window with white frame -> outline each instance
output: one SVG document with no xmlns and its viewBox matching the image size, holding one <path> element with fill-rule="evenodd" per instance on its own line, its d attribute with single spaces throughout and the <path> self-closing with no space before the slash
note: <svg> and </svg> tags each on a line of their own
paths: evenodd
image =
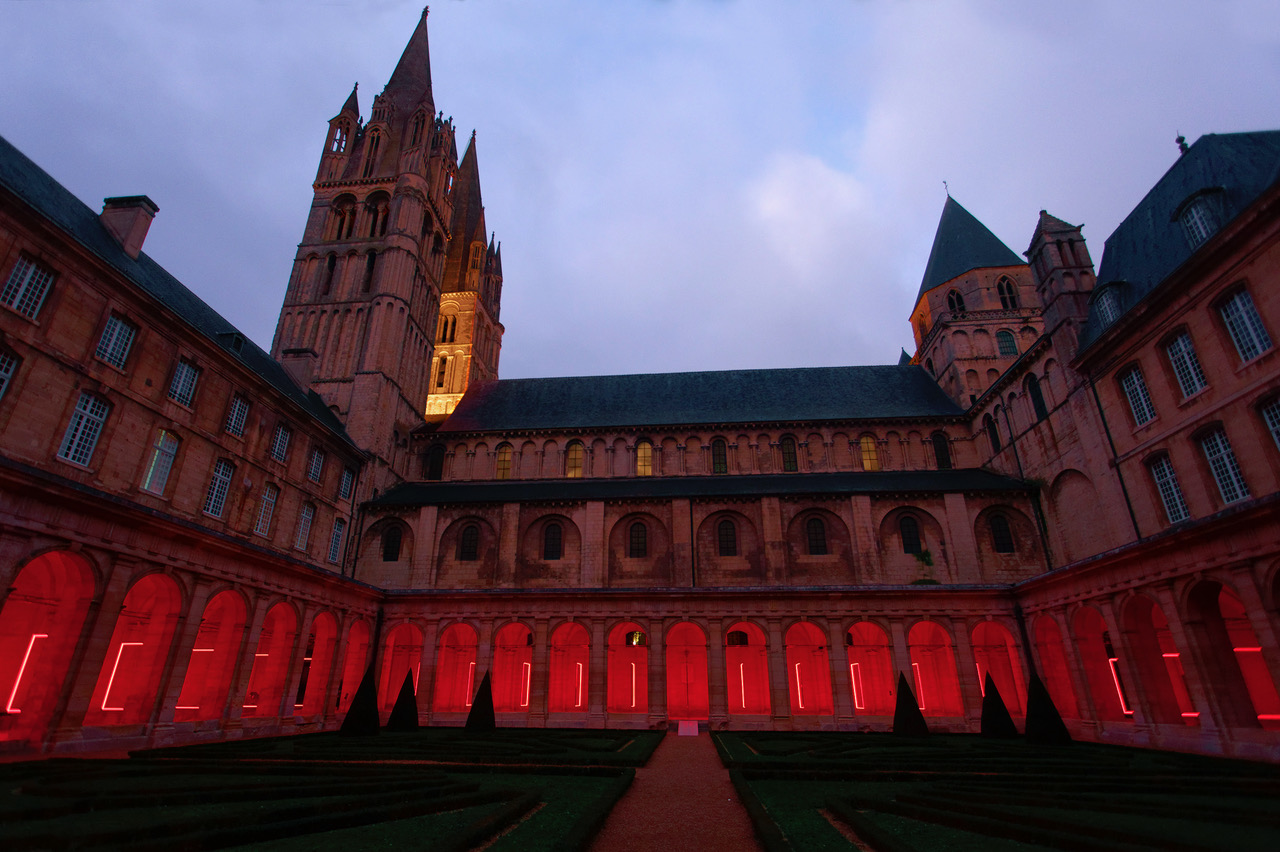
<svg viewBox="0 0 1280 852">
<path fill-rule="evenodd" d="M 270 447 L 270 454 L 273 459 L 280 462 L 285 462 L 291 437 L 291 430 L 283 424 L 279 424 L 275 429 Z"/>
<path fill-rule="evenodd" d="M 203 512 L 213 517 L 222 517 L 234 472 L 234 466 L 229 460 L 220 459 L 215 463 L 203 507 Z"/>
<path fill-rule="evenodd" d="M 83 392 L 80 396 L 58 452 L 58 457 L 78 465 L 87 466 L 92 456 L 111 406 L 103 398 L 88 392 Z"/>
<path fill-rule="evenodd" d="M 1116 292 L 1112 289 L 1108 289 L 1101 292 L 1096 299 L 1097 314 L 1104 326 L 1110 325 L 1120 317 L 1119 302 Z"/>
<path fill-rule="evenodd" d="M 179 404 L 190 407 L 193 401 L 200 370 L 191 362 L 182 358 L 175 369 L 168 393 L 168 397 Z"/>
<path fill-rule="evenodd" d="M 1270 433 L 1278 448 L 1280 448 L 1280 396 L 1260 407 L 1259 411 Z"/>
<path fill-rule="evenodd" d="M 224 428 L 225 432 L 237 437 L 243 437 L 245 430 L 249 408 L 249 402 L 245 397 L 236 393 L 232 398 Z"/>
<path fill-rule="evenodd" d="M 328 553 L 328 561 L 335 564 L 340 561 L 343 541 L 345 534 L 346 521 L 341 518 L 336 518 L 332 530 Z"/>
<path fill-rule="evenodd" d="M 152 448 L 152 452 L 143 477 L 142 489 L 154 494 L 163 495 L 179 445 L 179 439 L 173 434 L 163 429 L 158 431 L 157 436 Z"/>
<path fill-rule="evenodd" d="M 9 351 L 4 349 L 0 349 L 0 398 L 2 398 L 8 389 L 12 381 L 13 376 L 20 362 L 16 355 Z"/>
<path fill-rule="evenodd" d="M 1004 357 L 1015 356 L 1019 353 L 1015 337 L 1012 333 L 1006 330 L 999 330 L 996 335 L 997 346 L 999 355 Z"/>
<path fill-rule="evenodd" d="M 305 551 L 308 547 L 310 530 L 314 518 L 315 508 L 313 505 L 308 503 L 301 507 L 295 539 L 294 548 Z"/>
<path fill-rule="evenodd" d="M 1133 367 L 1121 376 L 1121 384 L 1131 409 L 1135 424 L 1140 426 L 1154 419 L 1155 413 L 1141 372 L 1138 367 Z"/>
<path fill-rule="evenodd" d="M 318 483 L 321 481 L 325 457 L 325 453 L 320 448 L 313 448 L 308 459 L 307 476 L 311 481 Z"/>
<path fill-rule="evenodd" d="M 268 536 L 272 519 L 279 494 L 279 489 L 276 485 L 269 483 L 264 486 L 258 509 L 258 513 L 255 523 L 254 532 L 259 535 Z"/>
<path fill-rule="evenodd" d="M 1250 494 L 1227 437 L 1222 429 L 1217 429 L 1203 436 L 1199 441 L 1224 503 L 1231 503 L 1248 498 Z"/>
<path fill-rule="evenodd" d="M 136 327 L 116 315 L 112 314 L 108 319 L 95 353 L 97 358 L 117 368 L 123 368 L 136 334 Z"/>
<path fill-rule="evenodd" d="M 1215 201 L 1208 197 L 1200 197 L 1191 202 L 1184 210 L 1180 217 L 1189 245 L 1193 249 L 1198 248 L 1219 228 Z"/>
<path fill-rule="evenodd" d="M 1166 350 L 1180 389 L 1184 397 L 1189 397 L 1205 387 L 1207 383 L 1196 354 L 1189 333 L 1183 331 L 1166 345 Z"/>
<path fill-rule="evenodd" d="M 1272 342 L 1263 325 L 1248 291 L 1241 289 L 1222 304 L 1219 310 L 1224 322 L 1242 361 L 1250 361 L 1272 348 Z"/>
<path fill-rule="evenodd" d="M 1180 522 L 1187 519 L 1189 515 L 1172 463 L 1167 455 L 1162 455 L 1150 463 L 1149 467 L 1164 507 L 1167 518 L 1171 524 Z"/>
<path fill-rule="evenodd" d="M 33 319 L 37 316 L 53 280 L 53 272 L 29 257 L 20 256 L 0 294 L 0 302 L 23 316 Z"/>
<path fill-rule="evenodd" d="M 344 468 L 340 482 L 338 493 L 338 498 L 343 500 L 350 499 L 353 490 L 355 474 L 351 468 Z"/>
</svg>

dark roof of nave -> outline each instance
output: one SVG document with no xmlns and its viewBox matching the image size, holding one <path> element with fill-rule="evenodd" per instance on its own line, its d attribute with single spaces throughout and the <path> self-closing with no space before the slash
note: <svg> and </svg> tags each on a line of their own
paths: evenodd
<svg viewBox="0 0 1280 852">
<path fill-rule="evenodd" d="M 944 470 L 694 476 L 435 482 L 402 483 L 369 503 L 374 506 L 387 507 L 471 503 L 509 503 L 516 502 L 738 497 L 749 496 L 887 494 L 1027 491 L 1030 486 L 1022 481 L 980 469 Z"/>
<path fill-rule="evenodd" d="M 1026 262 L 1017 255 L 976 218 L 948 195 L 937 229 L 917 298 L 917 304 L 925 293 L 973 269 L 1022 265 Z"/>
<path fill-rule="evenodd" d="M 1160 285 L 1194 254 L 1177 215 L 1185 202 L 1202 191 L 1212 191 L 1220 203 L 1220 230 L 1280 179 L 1280 130 L 1242 133 L 1203 135 L 1176 161 L 1106 241 L 1097 276 L 1098 290 L 1108 285 L 1118 294 L 1120 311 L 1127 311 Z M 1105 329 L 1094 308 L 1081 336 L 1080 347 L 1085 348 Z"/>
<path fill-rule="evenodd" d="M 129 257 L 121 245 L 107 230 L 96 213 L 4 138 L 0 136 L 0 184 L 86 249 L 228 353 L 346 442 L 354 446 L 342 425 L 315 392 L 301 389 L 274 359 L 147 255 L 141 252 L 136 259 Z"/>
<path fill-rule="evenodd" d="M 954 417 L 964 413 L 919 366 L 895 365 L 748 370 L 502 380 L 473 383 L 439 432 L 460 432 L 615 427 L 640 428 L 712 424 Z"/>
</svg>

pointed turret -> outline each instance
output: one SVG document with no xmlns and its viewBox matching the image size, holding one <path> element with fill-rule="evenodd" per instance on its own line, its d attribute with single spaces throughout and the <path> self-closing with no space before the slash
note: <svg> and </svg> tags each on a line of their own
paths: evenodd
<svg viewBox="0 0 1280 852">
<path fill-rule="evenodd" d="M 1040 301 L 1043 305 L 1045 330 L 1055 337 L 1055 345 L 1063 352 L 1075 354 L 1080 328 L 1088 317 L 1089 299 L 1096 282 L 1093 266 L 1080 226 L 1072 225 L 1042 210 L 1026 254 L 1030 263 Z"/>
<path fill-rule="evenodd" d="M 442 287 L 445 292 L 477 289 L 479 283 L 480 261 L 485 242 L 484 237 L 485 226 L 476 148 L 476 135 L 473 131 L 453 185 L 452 197 L 453 203 L 452 234 Z"/>
<path fill-rule="evenodd" d="M 339 117 L 348 115 L 358 120 L 359 116 L 358 91 L 358 82 L 353 85 L 353 89 L 339 113 Z"/>
<path fill-rule="evenodd" d="M 927 292 L 973 269 L 1022 265 L 1023 261 L 984 225 L 956 201 L 948 195 L 938 226 L 917 299 L 918 300 Z"/>
<path fill-rule="evenodd" d="M 430 61 L 427 25 L 428 10 L 424 9 L 418 24 L 380 97 L 394 101 L 399 107 L 410 108 L 424 100 L 432 102 Z"/>
</svg>

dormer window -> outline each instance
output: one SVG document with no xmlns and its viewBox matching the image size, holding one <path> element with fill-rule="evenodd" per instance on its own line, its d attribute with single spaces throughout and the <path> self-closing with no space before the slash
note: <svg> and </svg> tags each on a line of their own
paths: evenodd
<svg viewBox="0 0 1280 852">
<path fill-rule="evenodd" d="M 956 290 L 951 290 L 948 294 L 947 298 L 949 310 L 953 313 L 965 313 L 966 309 L 965 303 L 962 295 Z"/>
<path fill-rule="evenodd" d="M 1194 250 L 1208 240 L 1221 226 L 1216 193 L 1214 194 L 1202 194 L 1185 203 L 1178 217 L 1181 223 L 1190 247 Z"/>
<path fill-rule="evenodd" d="M 1116 292 L 1112 289 L 1107 289 L 1098 294 L 1096 301 L 1097 316 L 1104 326 L 1108 326 L 1120 317 L 1119 301 Z"/>
</svg>

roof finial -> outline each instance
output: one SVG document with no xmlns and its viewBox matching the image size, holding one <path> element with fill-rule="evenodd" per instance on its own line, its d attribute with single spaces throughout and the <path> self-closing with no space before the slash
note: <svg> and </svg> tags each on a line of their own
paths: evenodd
<svg viewBox="0 0 1280 852">
<path fill-rule="evenodd" d="M 424 6 L 424 10 L 423 11 L 422 16 L 424 19 L 428 17 L 429 13 L 429 6 Z"/>
<path fill-rule="evenodd" d="M 1175 140 L 1179 148 L 1181 155 L 1184 155 L 1190 150 L 1183 135 L 1179 134 Z"/>
<path fill-rule="evenodd" d="M 948 181 L 944 180 L 943 179 L 944 189 L 948 198 L 950 198 Z"/>
</svg>

